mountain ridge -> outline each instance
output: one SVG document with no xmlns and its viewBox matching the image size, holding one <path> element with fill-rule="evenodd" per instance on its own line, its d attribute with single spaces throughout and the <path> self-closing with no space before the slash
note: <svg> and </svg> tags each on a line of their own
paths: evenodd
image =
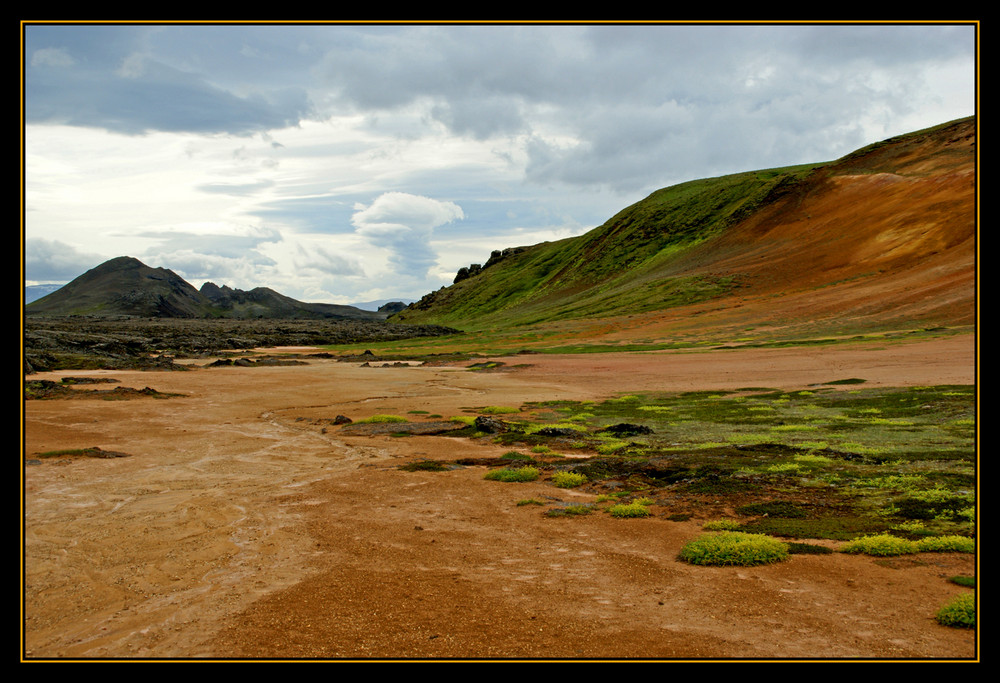
<svg viewBox="0 0 1000 683">
<path fill-rule="evenodd" d="M 110 259 L 81 275 L 57 290 L 26 305 L 24 309 L 26 315 L 51 316 L 58 317 L 76 315 L 100 317 L 197 318 L 260 319 L 311 319 L 384 320 L 389 312 L 372 312 L 345 305 L 300 302 L 266 287 L 259 287 L 246 291 L 205 282 L 199 290 L 169 269 L 150 267 L 130 255 Z"/>
</svg>

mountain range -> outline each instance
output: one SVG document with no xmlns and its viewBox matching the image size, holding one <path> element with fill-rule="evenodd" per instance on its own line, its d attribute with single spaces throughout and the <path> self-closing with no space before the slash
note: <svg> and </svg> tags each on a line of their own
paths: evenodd
<svg viewBox="0 0 1000 683">
<path fill-rule="evenodd" d="M 199 290 L 167 268 L 151 268 L 135 258 L 123 256 L 111 259 L 90 270 L 53 292 L 26 305 L 26 315 L 57 316 L 80 315 L 104 317 L 207 318 L 258 319 L 312 319 L 383 320 L 398 308 L 387 304 L 379 311 L 370 311 L 344 305 L 301 302 L 262 286 L 246 291 L 205 282 Z"/>
</svg>

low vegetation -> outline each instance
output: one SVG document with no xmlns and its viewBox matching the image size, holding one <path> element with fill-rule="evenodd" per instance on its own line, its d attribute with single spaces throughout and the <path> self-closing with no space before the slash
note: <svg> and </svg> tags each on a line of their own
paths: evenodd
<svg viewBox="0 0 1000 683">
<path fill-rule="evenodd" d="M 580 486 L 586 483 L 587 479 L 586 475 L 574 472 L 562 471 L 553 473 L 551 480 L 554 485 L 561 488 L 572 488 Z"/>
<path fill-rule="evenodd" d="M 701 518 L 703 534 L 683 547 L 677 559 L 696 565 L 749 566 L 783 561 L 794 555 L 817 555 L 839 552 L 885 558 L 922 553 L 972 553 L 976 552 L 975 391 L 972 386 L 930 386 L 905 389 L 866 388 L 862 379 L 846 378 L 798 391 L 780 391 L 764 387 L 748 387 L 734 391 L 628 394 L 602 401 L 555 401 L 531 403 L 494 412 L 506 426 L 502 432 L 473 435 L 510 448 L 492 461 L 506 466 L 488 470 L 485 479 L 510 482 L 535 481 L 546 475 L 552 487 L 578 489 L 591 500 L 566 502 L 552 496 L 517 500 L 518 507 L 538 508 L 546 518 L 580 518 L 602 511 L 610 517 L 642 523 L 644 518 L 680 522 Z M 937 613 L 939 623 L 962 627 L 976 622 L 968 597 L 963 596 Z M 952 582 L 974 588 L 975 577 L 955 577 Z"/>
<path fill-rule="evenodd" d="M 857 538 L 846 543 L 840 548 L 842 553 L 861 554 L 884 557 L 908 554 L 919 552 L 917 544 L 912 541 L 885 533 Z"/>
<path fill-rule="evenodd" d="M 537 480 L 540 476 L 540 470 L 532 466 L 525 466 L 517 468 L 508 468 L 494 469 L 489 471 L 484 475 L 484 479 L 495 481 L 510 482 L 528 482 Z"/>
<path fill-rule="evenodd" d="M 685 545 L 680 552 L 679 559 L 689 563 L 699 565 L 732 566 L 749 566 L 777 562 L 787 559 L 789 553 L 787 544 L 777 539 L 761 534 L 752 534 L 730 531 L 705 534 Z"/>
<path fill-rule="evenodd" d="M 406 423 L 410 421 L 406 418 L 401 416 L 388 414 L 377 414 L 366 418 L 360 419 L 355 422 L 362 424 L 400 423 Z"/>
<path fill-rule="evenodd" d="M 974 593 L 963 593 L 940 608 L 934 616 L 941 625 L 958 628 L 976 628 L 976 609 Z"/>
<path fill-rule="evenodd" d="M 738 516 L 725 523 L 734 530 L 792 538 L 844 540 L 890 533 L 905 540 L 954 536 L 972 539 L 975 527 L 975 389 L 970 386 L 935 386 L 904 389 L 865 388 L 860 378 L 846 378 L 801 391 L 779 391 L 757 386 L 729 392 L 686 392 L 674 394 L 627 394 L 601 402 L 554 401 L 524 404 L 506 423 L 510 430 L 488 437 L 498 443 L 529 450 L 542 463 L 557 453 L 573 453 L 573 464 L 563 468 L 587 477 L 587 486 L 599 493 L 607 484 L 670 492 L 675 503 L 663 515 L 688 513 L 693 506 L 708 516 L 718 501 L 727 500 Z"/>
<path fill-rule="evenodd" d="M 608 508 L 608 512 L 611 516 L 619 518 L 628 518 L 647 517 L 652 515 L 648 504 L 640 501 L 635 501 L 628 503 L 620 503 L 612 505 Z"/>
</svg>

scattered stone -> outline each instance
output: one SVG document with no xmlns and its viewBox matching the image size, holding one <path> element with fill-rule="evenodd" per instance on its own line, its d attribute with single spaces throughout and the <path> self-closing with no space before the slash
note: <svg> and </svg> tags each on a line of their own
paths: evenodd
<svg viewBox="0 0 1000 683">
<path fill-rule="evenodd" d="M 402 325 L 381 320 L 203 319 L 159 318 L 116 318 L 81 316 L 46 317 L 32 315 L 25 318 L 23 333 L 24 371 L 26 375 L 58 369 L 124 369 L 188 371 L 197 367 L 174 362 L 176 358 L 212 358 L 233 350 L 248 350 L 264 347 L 312 347 L 336 344 L 351 344 L 460 333 L 455 329 L 432 325 Z M 373 360 L 374 354 L 369 350 L 360 360 Z M 334 358 L 329 354 L 313 354 L 318 358 Z"/>
<path fill-rule="evenodd" d="M 234 359 L 220 359 L 208 364 L 204 367 L 233 367 L 280 366 L 307 365 L 306 361 L 291 359 L 268 357 L 264 357 L 257 359 L 242 358 Z"/>
<path fill-rule="evenodd" d="M 335 425 L 342 425 L 349 424 L 353 422 L 349 417 L 342 415 L 338 415 L 334 418 L 333 423 Z"/>
<path fill-rule="evenodd" d="M 474 423 L 477 430 L 486 433 L 505 433 L 511 430 L 509 424 L 491 416 L 478 416 Z"/>
</svg>

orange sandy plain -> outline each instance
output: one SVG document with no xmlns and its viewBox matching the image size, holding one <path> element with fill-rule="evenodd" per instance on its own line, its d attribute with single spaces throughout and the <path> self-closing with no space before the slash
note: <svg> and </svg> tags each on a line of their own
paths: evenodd
<svg viewBox="0 0 1000 683">
<path fill-rule="evenodd" d="M 967 334 L 924 341 L 766 349 L 508 357 L 508 372 L 473 373 L 459 365 L 379 368 L 321 359 L 294 367 L 202 368 L 188 372 L 75 371 L 39 374 L 38 379 L 91 375 L 114 377 L 124 386 L 185 394 L 169 399 L 26 401 L 25 455 L 92 446 L 131 454 L 123 458 L 48 458 L 24 469 L 24 637 L 26 658 L 483 658 L 576 659 L 795 658 L 976 658 L 975 632 L 940 626 L 933 613 L 962 590 L 946 577 L 976 573 L 974 556 L 936 553 L 885 560 L 847 554 L 797 555 L 774 565 L 744 568 L 692 567 L 675 559 L 683 544 L 698 535 L 704 519 L 677 522 L 664 519 L 623 520 L 604 515 L 553 519 L 514 501 L 528 497 L 592 500 L 594 495 L 543 483 L 505 484 L 483 480 L 484 466 L 437 472 L 403 472 L 398 465 L 416 460 L 500 455 L 503 446 L 440 436 L 347 436 L 317 419 L 422 410 L 447 416 L 462 414 L 462 408 L 558 399 L 604 399 L 623 392 L 727 389 L 758 385 L 791 390 L 846 377 L 866 378 L 868 387 L 975 383 L 975 336 Z"/>
</svg>

